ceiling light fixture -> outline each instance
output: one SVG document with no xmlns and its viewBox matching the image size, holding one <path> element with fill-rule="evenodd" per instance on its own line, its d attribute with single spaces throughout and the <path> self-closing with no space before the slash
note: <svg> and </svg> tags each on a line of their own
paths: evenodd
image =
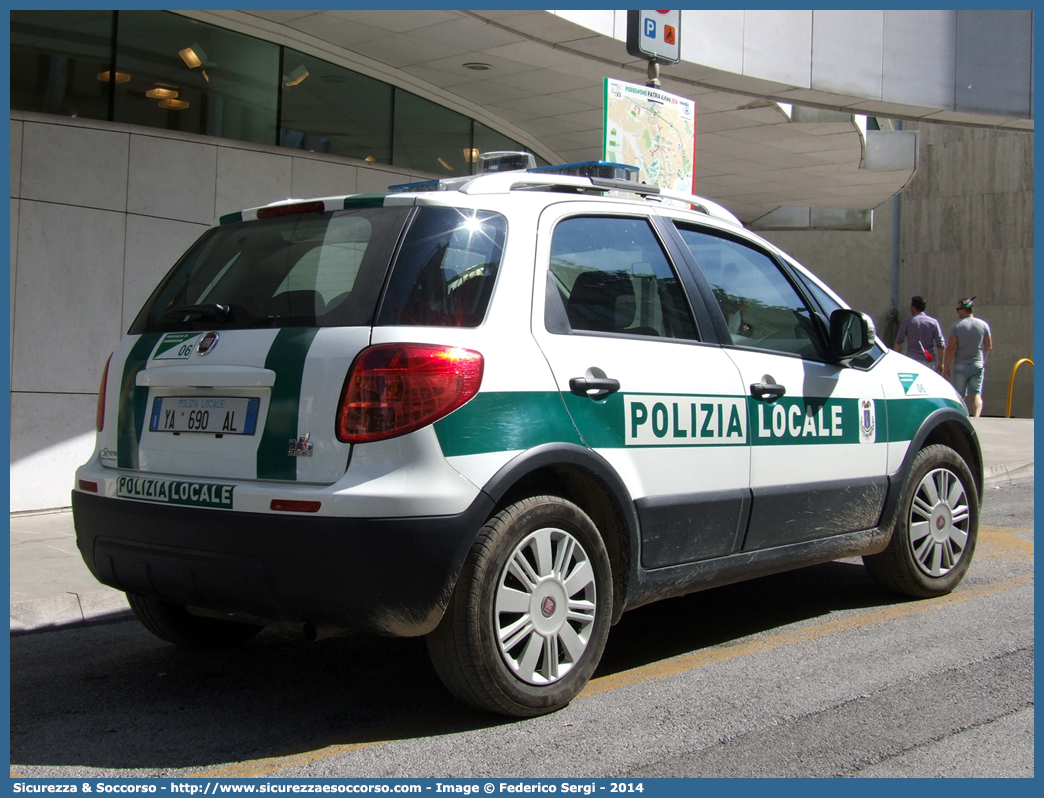
<svg viewBox="0 0 1044 798">
<path fill-rule="evenodd" d="M 463 68 L 475 71 L 486 71 L 493 68 L 491 64 L 480 62 L 469 62 L 463 64 Z"/>
<path fill-rule="evenodd" d="M 449 171 L 453 171 L 453 167 L 446 162 L 443 158 L 439 157 L 437 160 L 445 169 Z"/>
<path fill-rule="evenodd" d="M 167 88 L 154 88 L 146 91 L 146 97 L 151 99 L 164 100 L 173 99 L 179 97 L 179 91 Z"/>
<path fill-rule="evenodd" d="M 286 88 L 296 86 L 305 80 L 311 74 L 302 63 L 288 75 L 283 75 L 283 87 Z"/>
<path fill-rule="evenodd" d="M 131 74 L 117 71 L 115 74 L 115 83 L 120 84 L 128 82 L 131 80 Z M 102 82 L 110 82 L 110 71 L 107 70 L 98 74 L 97 79 Z"/>
<path fill-rule="evenodd" d="M 475 163 L 478 159 L 480 153 L 479 149 L 475 148 L 465 148 L 463 152 L 466 163 Z"/>
<path fill-rule="evenodd" d="M 194 43 L 192 46 L 179 51 L 179 55 L 188 67 L 193 69 L 204 65 L 213 66 L 208 60 L 206 55 L 198 43 Z"/>
<path fill-rule="evenodd" d="M 182 110 L 189 107 L 190 104 L 186 101 L 178 99 L 169 98 L 160 101 L 158 104 L 160 108 L 175 110 Z"/>
</svg>

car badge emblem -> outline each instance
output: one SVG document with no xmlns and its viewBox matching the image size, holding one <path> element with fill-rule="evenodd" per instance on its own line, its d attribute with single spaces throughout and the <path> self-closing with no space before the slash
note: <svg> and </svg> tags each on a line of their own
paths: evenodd
<svg viewBox="0 0 1044 798">
<path fill-rule="evenodd" d="M 541 604 L 541 612 L 545 618 L 550 618 L 553 614 L 556 608 L 556 602 L 552 596 L 548 595 L 543 600 Z"/>
<path fill-rule="evenodd" d="M 295 457 L 312 457 L 313 445 L 310 441 L 310 433 L 305 433 L 298 440 L 290 439 L 289 444 L 288 456 Z"/>
<path fill-rule="evenodd" d="M 217 332 L 211 331 L 204 334 L 200 339 L 196 347 L 196 350 L 199 355 L 205 355 L 212 351 L 218 343 L 219 335 Z"/>
</svg>

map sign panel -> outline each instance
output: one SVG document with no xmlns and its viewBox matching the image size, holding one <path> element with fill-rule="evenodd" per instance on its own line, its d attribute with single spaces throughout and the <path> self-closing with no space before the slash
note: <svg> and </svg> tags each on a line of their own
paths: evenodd
<svg viewBox="0 0 1044 798">
<path fill-rule="evenodd" d="M 694 101 L 651 88 L 606 78 L 604 82 L 603 160 L 639 167 L 639 182 L 689 193 L 694 191 L 696 107 Z"/>
</svg>

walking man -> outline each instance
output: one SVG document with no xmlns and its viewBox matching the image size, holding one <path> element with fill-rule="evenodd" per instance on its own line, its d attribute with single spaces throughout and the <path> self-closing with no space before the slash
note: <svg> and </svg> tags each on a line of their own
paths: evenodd
<svg viewBox="0 0 1044 798">
<path fill-rule="evenodd" d="M 952 325 L 946 347 L 943 373 L 945 377 L 950 378 L 960 395 L 967 398 L 967 406 L 970 416 L 979 417 L 982 409 L 981 396 L 986 358 L 993 347 L 991 333 L 988 323 L 974 317 L 973 304 L 975 297 L 959 300 L 956 310 L 960 319 Z"/>
<path fill-rule="evenodd" d="M 938 372 L 942 372 L 942 359 L 946 344 L 939 321 L 925 313 L 926 303 L 923 297 L 914 295 L 911 299 L 911 315 L 902 322 L 894 344 L 895 351 L 901 351 L 902 343 L 908 339 L 907 348 L 907 356 L 933 369 Z"/>
</svg>

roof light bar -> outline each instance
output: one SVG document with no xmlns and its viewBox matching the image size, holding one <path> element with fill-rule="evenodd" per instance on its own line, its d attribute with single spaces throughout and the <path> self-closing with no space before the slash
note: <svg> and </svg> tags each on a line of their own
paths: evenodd
<svg viewBox="0 0 1044 798">
<path fill-rule="evenodd" d="M 620 180 L 634 183 L 638 182 L 639 168 L 635 166 L 603 161 L 590 161 L 559 165 L 530 168 L 528 172 L 536 174 L 561 175 L 593 178 L 605 180 Z"/>
<path fill-rule="evenodd" d="M 427 191 L 436 191 L 441 190 L 441 180 L 428 180 L 412 183 L 391 185 L 388 188 L 389 193 L 409 193 Z"/>
</svg>

